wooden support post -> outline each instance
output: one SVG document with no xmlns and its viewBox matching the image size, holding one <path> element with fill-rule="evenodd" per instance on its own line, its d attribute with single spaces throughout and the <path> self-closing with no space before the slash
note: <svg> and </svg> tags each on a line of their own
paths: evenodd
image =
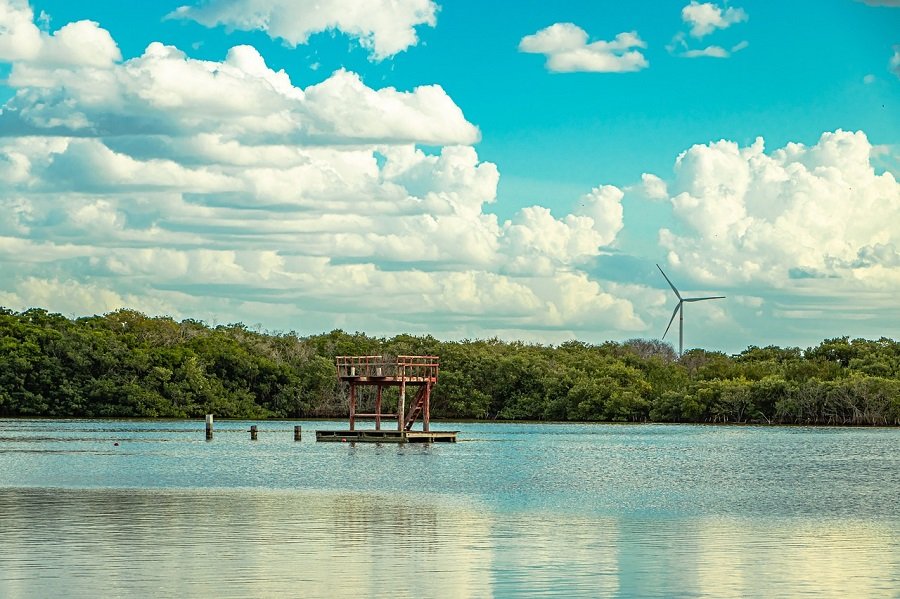
<svg viewBox="0 0 900 599">
<path fill-rule="evenodd" d="M 398 424 L 398 431 L 405 431 L 405 396 L 406 390 L 405 379 L 401 378 L 398 408 L 397 412 Z"/>
<path fill-rule="evenodd" d="M 206 440 L 213 440 L 213 414 L 206 414 Z"/>
<path fill-rule="evenodd" d="M 431 383 L 427 382 L 425 388 L 423 415 L 423 431 L 428 432 L 430 431 L 430 399 Z"/>
<path fill-rule="evenodd" d="M 294 429 L 294 441 L 301 441 L 301 426 L 295 424 Z"/>
<path fill-rule="evenodd" d="M 375 430 L 380 432 L 381 428 L 382 397 L 382 385 L 377 385 L 377 391 L 375 405 Z M 379 371 L 381 370 L 379 367 Z"/>
<path fill-rule="evenodd" d="M 251 425 L 250 430 L 251 440 L 257 440 L 258 438 L 258 429 L 257 425 Z"/>
<path fill-rule="evenodd" d="M 356 390 L 355 386 L 351 383 L 350 387 L 349 412 L 349 428 L 351 431 L 355 430 L 355 423 L 356 401 Z"/>
</svg>

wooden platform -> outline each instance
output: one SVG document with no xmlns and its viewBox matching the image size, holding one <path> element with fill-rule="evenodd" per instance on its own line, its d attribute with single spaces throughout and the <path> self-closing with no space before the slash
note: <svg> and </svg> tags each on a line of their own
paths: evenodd
<svg viewBox="0 0 900 599">
<path fill-rule="evenodd" d="M 457 431 L 407 431 L 362 429 L 364 430 L 316 430 L 316 440 L 324 442 L 354 442 L 377 443 L 456 443 Z"/>
<path fill-rule="evenodd" d="M 418 376 L 407 376 L 403 377 L 397 376 L 386 376 L 364 375 L 357 376 L 343 375 L 339 377 L 344 382 L 360 384 L 368 384 L 375 385 L 380 384 L 386 386 L 400 386 L 401 384 L 416 385 L 426 383 L 436 383 L 436 377 Z"/>
</svg>

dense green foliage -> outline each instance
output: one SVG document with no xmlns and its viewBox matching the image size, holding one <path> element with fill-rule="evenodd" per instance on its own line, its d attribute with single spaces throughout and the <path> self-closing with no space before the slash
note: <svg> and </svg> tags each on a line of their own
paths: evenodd
<svg viewBox="0 0 900 599">
<path fill-rule="evenodd" d="M 263 334 L 239 324 L 211 327 L 197 321 L 147 317 L 130 310 L 74 320 L 38 309 L 17 313 L 0 308 L 0 415 L 68 417 L 198 417 L 206 413 L 243 418 L 344 416 L 347 399 L 335 377 L 334 356 L 426 354 L 441 356 L 441 376 L 432 402 L 432 415 L 439 418 L 692 422 L 756 422 L 814 424 L 900 424 L 900 343 L 892 340 L 830 339 L 813 348 L 752 347 L 735 356 L 692 349 L 678 361 L 670 345 L 656 341 L 636 340 L 595 346 L 573 341 L 555 347 L 486 340 L 442 342 L 430 337 L 400 335 L 389 340 L 340 331 L 304 338 L 291 334 Z"/>
</svg>

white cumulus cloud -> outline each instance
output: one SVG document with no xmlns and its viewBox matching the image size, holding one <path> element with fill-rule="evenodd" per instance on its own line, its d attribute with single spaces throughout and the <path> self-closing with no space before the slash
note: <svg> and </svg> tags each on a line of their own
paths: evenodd
<svg viewBox="0 0 900 599">
<path fill-rule="evenodd" d="M 683 268 L 699 280 L 721 284 L 754 281 L 786 289 L 802 281 L 819 280 L 830 285 L 842 282 L 860 289 L 895 288 L 900 282 L 900 185 L 890 172 L 877 173 L 871 163 L 873 148 L 864 133 L 839 131 L 824 134 L 814 146 L 792 143 L 766 154 L 762 138 L 747 148 L 730 141 L 695 146 L 680 155 L 676 163 L 676 177 L 670 188 L 672 207 L 685 232 L 680 235 L 668 229 L 660 229 L 660 243 L 669 253 L 669 262 Z"/>
<path fill-rule="evenodd" d="M 691 0 L 690 4 L 684 7 L 681 14 L 683 22 L 690 26 L 690 35 L 699 39 L 718 29 L 725 29 L 735 24 L 748 20 L 749 16 L 742 8 L 729 7 L 724 9 L 711 2 L 700 3 L 695 0 Z"/>
<path fill-rule="evenodd" d="M 726 50 L 719 46 L 712 45 L 702 49 L 687 50 L 681 54 L 682 57 L 689 58 L 709 57 L 716 58 L 728 58 L 731 54 Z"/>
<path fill-rule="evenodd" d="M 656 175 L 649 173 L 643 173 L 641 177 L 641 189 L 643 193 L 648 199 L 655 200 L 663 200 L 668 198 L 668 191 L 666 182 Z"/>
<path fill-rule="evenodd" d="M 70 23 L 51 34 L 42 31 L 33 23 L 34 15 L 32 9 L 26 0 L 0 0 L 0 60 L 39 63 L 47 67 L 60 66 L 70 66 L 103 67 L 121 59 L 119 48 L 107 31 L 100 28 L 96 22 L 86 20 Z"/>
<path fill-rule="evenodd" d="M 646 44 L 633 32 L 619 33 L 613 41 L 597 41 L 588 43 L 588 33 L 573 23 L 556 23 L 533 34 L 523 37 L 519 45 L 519 52 L 542 54 L 547 57 L 546 68 L 552 72 L 629 72 L 638 71 L 647 67 L 649 63 L 639 48 L 645 48 Z"/>
<path fill-rule="evenodd" d="M 413 142 L 435 145 L 476 142 L 480 134 L 439 85 L 424 85 L 409 92 L 386 88 L 376 90 L 365 86 L 357 74 L 340 69 L 322 82 L 303 89 L 294 86 L 285 72 L 270 70 L 256 49 L 246 45 L 232 48 L 223 62 L 194 60 L 176 48 L 154 42 L 140 56 L 121 63 L 62 65 L 38 59 L 14 63 L 8 83 L 21 90 L 5 107 L 0 126 L 16 132 L 31 133 L 114 135 L 142 134 L 179 135 L 214 133 L 255 145 L 266 143 L 300 143 Z"/>
<path fill-rule="evenodd" d="M 285 72 L 272 70 L 253 46 L 234 46 L 221 61 L 195 59 L 180 49 L 154 41 L 141 55 L 123 60 L 109 33 L 88 20 L 66 25 L 51 35 L 38 30 L 32 47 L 19 40 L 33 14 L 27 4 L 5 4 L 17 16 L 15 45 L 3 39 L 14 95 L 1 109 L 0 124 L 0 279 L 7 290 L 0 301 L 19 308 L 34 304 L 79 315 L 130 306 L 150 311 L 246 321 L 266 313 L 270 325 L 314 331 L 337 326 L 374 331 L 414 331 L 420 328 L 466 336 L 539 329 L 556 339 L 578 331 L 642 330 L 646 326 L 639 315 L 647 290 L 616 288 L 587 274 L 593 260 L 613 246 L 623 225 L 621 189 L 603 185 L 584 195 L 572 211 L 555 216 L 542 206 L 527 207 L 503 223 L 485 208 L 496 200 L 500 172 L 494 164 L 481 160 L 472 145 L 480 134 L 441 87 L 427 84 L 408 90 L 368 87 L 357 74 L 342 69 L 307 87 L 295 86 Z"/>
<path fill-rule="evenodd" d="M 373 59 L 380 60 L 393 56 L 418 43 L 416 27 L 423 25 L 435 26 L 438 7 L 432 0 L 367 0 L 363 2 L 351 0 L 205 0 L 193 5 L 181 6 L 170 14 L 170 18 L 192 19 L 210 28 L 219 25 L 246 31 L 257 30 L 265 32 L 274 39 L 278 38 L 293 46 L 308 43 L 310 35 L 331 30 L 338 31 L 358 40 L 363 47 L 369 50 Z"/>
<path fill-rule="evenodd" d="M 677 55 L 683 58 L 701 58 L 705 57 L 714 58 L 729 58 L 735 53 L 744 49 L 750 45 L 747 41 L 742 41 L 735 45 L 729 50 L 717 45 L 711 45 L 701 49 L 685 49 Z M 671 52 L 679 45 L 685 48 L 688 48 L 683 37 L 677 37 L 669 47 Z"/>
<path fill-rule="evenodd" d="M 693 42 L 689 42 L 688 35 L 696 40 L 700 40 L 718 30 L 724 30 L 735 24 L 748 20 L 749 16 L 743 9 L 731 7 L 723 8 L 711 2 L 702 3 L 692 0 L 690 4 L 682 8 L 682 21 L 689 26 L 687 33 L 683 31 L 677 33 L 667 48 L 669 52 L 683 58 L 727 58 L 749 46 L 749 42 L 744 40 L 730 46 L 730 51 L 726 46 L 719 44 L 711 44 L 700 47 L 694 47 Z"/>
<path fill-rule="evenodd" d="M 36 56 L 40 51 L 43 41 L 41 31 L 33 22 L 34 18 L 33 11 L 26 0 L 0 0 L 0 60 L 6 61 L 23 59 Z"/>
</svg>

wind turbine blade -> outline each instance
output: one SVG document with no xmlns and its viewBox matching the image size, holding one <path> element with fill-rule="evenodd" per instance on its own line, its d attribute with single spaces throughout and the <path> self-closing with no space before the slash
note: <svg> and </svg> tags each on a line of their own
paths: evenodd
<svg viewBox="0 0 900 599">
<path fill-rule="evenodd" d="M 682 298 L 679 292 L 672 283 L 658 264 L 656 264 L 661 273 L 670 286 L 674 293 L 675 293 L 679 300 L 683 299 Z"/>
<path fill-rule="evenodd" d="M 682 300 L 685 302 L 694 302 L 708 300 L 725 299 L 725 296 L 713 296 L 711 297 L 706 297 L 686 298 Z"/>
<path fill-rule="evenodd" d="M 682 306 L 682 302 L 679 302 L 676 307 L 674 311 L 662 338 L 663 339 L 664 339 L 674 320 L 676 315 L 677 315 L 678 311 Z"/>
</svg>

